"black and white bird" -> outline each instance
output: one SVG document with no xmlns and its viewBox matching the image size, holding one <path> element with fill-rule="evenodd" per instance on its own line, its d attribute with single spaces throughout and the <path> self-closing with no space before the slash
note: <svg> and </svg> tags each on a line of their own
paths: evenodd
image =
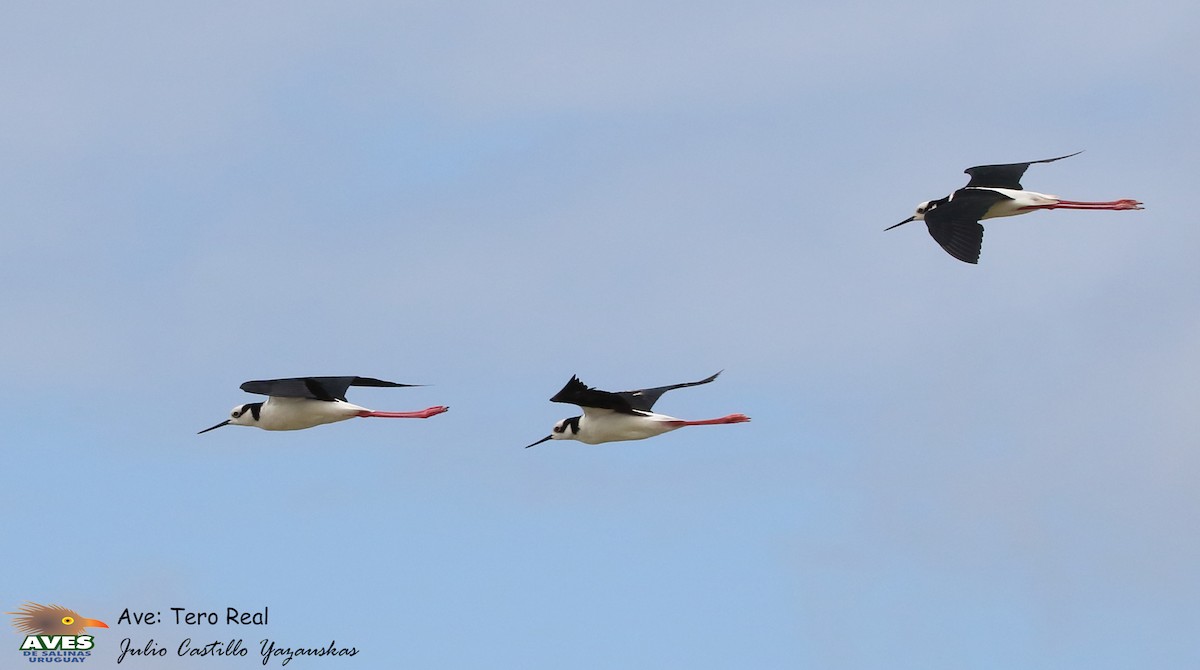
<svg viewBox="0 0 1200 670">
<path fill-rule="evenodd" d="M 688 421 L 652 412 L 653 405 L 666 391 L 710 383 L 716 379 L 720 372 L 702 380 L 646 389 L 618 392 L 608 392 L 586 386 L 575 375 L 550 401 L 578 405 L 583 409 L 583 415 L 563 419 L 554 426 L 551 434 L 525 447 L 528 448 L 549 440 L 576 440 L 589 444 L 642 439 L 659 435 L 686 426 L 725 424 L 747 422 L 751 419 L 743 414 L 732 414 L 715 419 Z"/>
<path fill-rule="evenodd" d="M 984 219 L 1018 215 L 1041 209 L 1142 210 L 1141 202 L 1129 199 L 1100 202 L 1090 202 L 1063 200 L 1056 196 L 1024 190 L 1020 182 L 1027 168 L 1034 163 L 1050 163 L 1082 153 L 1077 152 L 1066 156 L 1020 163 L 977 166 L 964 171 L 971 177 L 967 185 L 942 199 L 922 202 L 912 217 L 885 229 L 886 231 L 912 221 L 925 221 L 931 236 L 951 255 L 964 262 L 975 264 L 979 259 L 984 229 L 979 222 Z"/>
<path fill-rule="evenodd" d="M 419 385 L 397 383 L 371 378 L 352 376 L 325 376 L 249 381 L 239 386 L 243 391 L 269 396 L 266 401 L 238 405 L 232 410 L 230 418 L 197 434 L 204 433 L 226 425 L 252 426 L 275 431 L 298 430 L 359 417 L 404 418 L 428 418 L 449 410 L 446 406 L 435 406 L 412 412 L 388 412 L 374 411 L 348 402 L 344 396 L 350 386 L 371 387 L 410 387 Z"/>
</svg>

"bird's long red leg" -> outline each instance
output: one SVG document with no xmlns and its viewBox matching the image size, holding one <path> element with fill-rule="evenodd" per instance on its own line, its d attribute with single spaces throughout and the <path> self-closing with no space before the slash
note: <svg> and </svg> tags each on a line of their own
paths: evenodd
<svg viewBox="0 0 1200 670">
<path fill-rule="evenodd" d="M 714 425 L 748 422 L 751 420 L 748 416 L 739 413 L 737 414 L 731 414 L 723 417 L 705 420 L 689 421 L 680 420 L 671 422 L 674 425 L 681 426 Z"/>
<path fill-rule="evenodd" d="M 1140 210 L 1142 203 L 1136 200 L 1130 199 L 1123 199 L 1114 201 L 1096 202 L 1060 200 L 1053 204 L 1041 205 L 1034 205 L 1022 209 L 1055 209 L 1059 208 L 1072 209 L 1115 210 Z"/>
<path fill-rule="evenodd" d="M 365 410 L 358 413 L 358 417 L 395 418 L 418 418 L 422 419 L 431 417 L 448 411 L 449 408 L 445 406 L 433 406 L 420 411 L 408 412 L 396 412 L 374 411 Z"/>
</svg>

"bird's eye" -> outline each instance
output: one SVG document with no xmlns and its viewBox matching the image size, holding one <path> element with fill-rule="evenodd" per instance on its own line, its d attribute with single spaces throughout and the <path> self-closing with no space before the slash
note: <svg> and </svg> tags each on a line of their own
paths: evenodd
<svg viewBox="0 0 1200 670">
<path fill-rule="evenodd" d="M 918 214 L 923 213 L 927 210 L 926 209 L 925 207 L 918 207 L 916 211 L 917 211 Z"/>
<path fill-rule="evenodd" d="M 61 620 L 62 624 L 68 626 L 73 625 L 74 621 L 75 621 L 73 617 L 69 616 L 64 616 Z"/>
<path fill-rule="evenodd" d="M 553 429 L 554 434 L 555 433 L 562 433 L 564 430 L 564 426 L 560 425 L 556 425 Z"/>
<path fill-rule="evenodd" d="M 241 415 L 241 412 L 236 410 L 232 412 L 231 416 L 236 419 L 237 418 Z"/>
</svg>

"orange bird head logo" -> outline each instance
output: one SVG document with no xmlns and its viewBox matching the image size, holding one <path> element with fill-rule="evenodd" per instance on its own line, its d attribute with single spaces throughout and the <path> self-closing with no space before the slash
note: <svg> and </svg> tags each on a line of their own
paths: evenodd
<svg viewBox="0 0 1200 670">
<path fill-rule="evenodd" d="M 107 624 L 98 620 L 80 617 L 75 611 L 59 605 L 41 605 L 30 602 L 25 604 L 16 612 L 8 612 L 14 616 L 13 626 L 28 635 L 85 635 L 85 628 L 108 628 Z"/>
</svg>

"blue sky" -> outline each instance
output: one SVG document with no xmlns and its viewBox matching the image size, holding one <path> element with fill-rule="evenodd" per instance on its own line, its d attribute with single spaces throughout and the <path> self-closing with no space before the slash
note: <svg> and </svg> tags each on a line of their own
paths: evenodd
<svg viewBox="0 0 1200 670">
<path fill-rule="evenodd" d="M 0 406 L 9 465 L 0 481 L 6 573 L 0 605 L 56 601 L 113 625 L 122 610 L 271 608 L 267 629 L 113 626 L 87 667 L 248 667 L 245 658 L 114 663 L 117 640 L 269 638 L 295 646 L 356 645 L 355 659 L 301 659 L 288 667 L 589 668 L 1191 668 L 1200 663 L 1195 404 L 1200 359 L 1194 180 L 1200 110 L 1195 3 L 838 3 L 286 3 L 15 3 L 0 10 L 0 289 L 5 349 Z M 1079 200 L 1142 199 L 1144 212 L 1047 212 L 989 223 L 979 267 L 953 261 L 918 225 L 882 230 L 965 183 L 968 165 L 1046 158 L 1084 149 L 1083 155 L 1029 170 L 1025 186 Z M 317 374 L 374 376 L 429 387 L 354 390 L 351 401 L 385 411 L 449 404 L 451 413 L 424 421 L 358 420 L 291 434 L 232 428 L 195 436 L 251 397 L 237 390 L 243 380 Z M 698 379 L 723 368 L 717 383 L 667 394 L 656 408 L 689 419 L 747 412 L 753 423 L 682 430 L 653 440 L 595 446 L 557 442 L 522 450 L 573 409 L 546 402 L 572 374 L 613 391 Z"/>
</svg>

